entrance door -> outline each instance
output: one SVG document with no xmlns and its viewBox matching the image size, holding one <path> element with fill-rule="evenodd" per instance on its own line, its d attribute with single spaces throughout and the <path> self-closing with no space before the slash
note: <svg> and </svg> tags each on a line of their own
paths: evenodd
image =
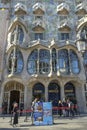
<svg viewBox="0 0 87 130">
<path fill-rule="evenodd" d="M 45 94 L 45 89 L 43 84 L 39 83 L 38 83 L 34 85 L 33 90 L 33 95 L 34 97 L 38 97 L 39 99 L 44 101 L 45 97 L 44 92 Z"/>
<path fill-rule="evenodd" d="M 13 108 L 13 103 L 16 102 L 19 104 L 20 94 L 20 92 L 16 90 L 14 90 L 10 92 L 10 101 L 9 112 L 11 112 Z"/>
<path fill-rule="evenodd" d="M 58 84 L 56 83 L 50 83 L 48 87 L 48 101 L 51 101 L 53 106 L 58 106 L 58 100 L 60 100 L 60 88 Z"/>
</svg>

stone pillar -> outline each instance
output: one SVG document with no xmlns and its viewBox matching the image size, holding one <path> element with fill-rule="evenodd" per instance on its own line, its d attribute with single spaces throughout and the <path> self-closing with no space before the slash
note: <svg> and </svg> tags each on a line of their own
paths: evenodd
<svg viewBox="0 0 87 130">
<path fill-rule="evenodd" d="M 83 102 L 83 106 L 82 107 L 84 106 L 84 108 L 82 108 L 84 112 L 87 112 L 86 102 L 85 93 L 84 87 L 84 83 L 83 82 L 81 89 L 82 87 L 82 97 L 83 101 L 81 102 Z"/>
<path fill-rule="evenodd" d="M 24 89 L 24 109 L 28 108 L 27 107 L 27 100 L 28 102 L 27 98 L 27 94 L 28 90 L 27 87 L 28 89 L 27 84 Z"/>
<path fill-rule="evenodd" d="M 27 108 L 31 109 L 32 97 L 32 87 L 30 86 L 28 86 L 28 88 L 27 92 L 28 90 L 27 94 L 28 92 L 27 99 Z"/>
<path fill-rule="evenodd" d="M 48 82 L 46 80 L 45 83 L 46 81 L 45 86 L 45 100 L 47 103 L 48 99 Z"/>
<path fill-rule="evenodd" d="M 61 99 L 62 101 L 64 97 L 65 98 L 64 88 L 64 84 L 62 80 L 61 81 L 60 91 L 61 95 Z"/>
<path fill-rule="evenodd" d="M 84 87 L 84 83 L 80 84 L 77 84 L 76 90 L 76 94 L 77 104 L 79 108 L 79 111 L 82 112 L 86 112 L 86 107 L 85 96 Z"/>
</svg>

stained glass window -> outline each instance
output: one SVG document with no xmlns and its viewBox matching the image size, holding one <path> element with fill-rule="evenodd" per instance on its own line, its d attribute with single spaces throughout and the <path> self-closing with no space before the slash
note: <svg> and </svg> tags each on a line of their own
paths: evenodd
<svg viewBox="0 0 87 130">
<path fill-rule="evenodd" d="M 76 54 L 73 50 L 70 50 L 70 59 L 71 69 L 72 73 L 77 74 L 79 73 L 80 69 L 79 62 L 78 58 Z"/>
<path fill-rule="evenodd" d="M 15 54 L 14 54 L 14 50 L 13 49 L 9 57 L 9 60 L 8 60 L 9 62 L 8 62 L 8 70 L 10 74 L 12 70 L 12 62 L 14 62 L 14 73 L 19 73 L 22 72 L 23 69 L 23 57 L 21 51 L 19 49 L 16 49 Z M 14 61 L 12 60 L 14 58 Z M 15 56 L 14 56 L 15 55 Z"/>
<path fill-rule="evenodd" d="M 58 53 L 58 64 L 60 72 L 64 74 L 69 74 L 69 62 L 68 51 L 65 49 L 61 50 L 59 50 Z"/>
<path fill-rule="evenodd" d="M 50 51 L 42 49 L 41 49 L 39 53 L 39 70 L 40 74 L 44 74 L 49 72 L 50 68 Z"/>
<path fill-rule="evenodd" d="M 38 50 L 36 49 L 32 51 L 28 59 L 28 66 L 27 67 L 29 74 L 36 74 L 37 72 L 37 68 L 38 54 Z"/>
</svg>

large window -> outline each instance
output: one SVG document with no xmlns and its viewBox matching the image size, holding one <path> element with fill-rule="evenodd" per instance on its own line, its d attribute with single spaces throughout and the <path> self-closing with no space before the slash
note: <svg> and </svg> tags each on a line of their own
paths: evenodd
<svg viewBox="0 0 87 130">
<path fill-rule="evenodd" d="M 80 71 L 79 61 L 77 56 L 75 52 L 72 50 L 69 51 L 65 49 L 61 50 L 59 50 L 58 55 L 58 64 L 60 72 L 64 74 L 69 74 L 71 72 L 74 74 L 78 74 Z"/>
<path fill-rule="evenodd" d="M 50 52 L 47 50 L 41 49 L 38 54 L 38 50 L 37 49 L 33 51 L 32 51 L 28 59 L 28 72 L 31 74 L 37 74 L 37 69 L 39 73 L 42 74 L 48 73 L 50 69 Z"/>
<path fill-rule="evenodd" d="M 48 73 L 50 68 L 50 52 L 47 50 L 41 49 L 39 53 L 39 71 L 41 74 Z"/>
<path fill-rule="evenodd" d="M 37 68 L 38 54 L 38 50 L 36 49 L 33 51 L 32 52 L 29 57 L 28 60 L 28 66 L 27 69 L 28 67 L 28 72 L 31 74 L 36 74 L 37 72 Z"/>
<path fill-rule="evenodd" d="M 22 54 L 19 49 L 16 49 L 14 52 L 14 49 L 13 49 L 9 57 L 9 58 L 8 62 L 9 60 L 8 65 L 8 70 L 10 74 L 12 71 L 12 69 L 14 70 L 14 73 L 18 73 L 22 72 L 23 68 L 23 58 Z M 14 64 L 14 66 L 12 65 Z M 12 67 L 13 67 L 14 67 L 13 69 Z M 14 63 L 13 63 L 13 62 L 14 62 Z"/>
<path fill-rule="evenodd" d="M 76 74 L 79 73 L 80 70 L 78 57 L 77 57 L 76 53 L 72 50 L 70 50 L 70 57 L 71 69 L 72 73 Z"/>
<path fill-rule="evenodd" d="M 61 50 L 59 50 L 58 55 L 58 64 L 60 72 L 64 74 L 69 74 L 69 60 L 68 51 L 65 49 Z"/>
<path fill-rule="evenodd" d="M 42 74 L 46 74 L 50 73 L 51 69 L 50 69 L 52 66 L 52 71 L 53 73 L 57 73 L 58 70 L 61 74 L 67 75 L 71 73 L 76 74 L 78 74 L 80 72 L 80 68 L 79 61 L 77 54 L 72 50 L 62 49 L 57 51 L 54 47 L 52 50 L 52 51 L 51 55 L 49 50 L 43 49 L 38 50 L 36 49 L 32 51 L 28 59 L 28 65 L 27 67 L 29 74 L 38 74 L 36 73 Z"/>
<path fill-rule="evenodd" d="M 20 25 L 16 25 L 16 26 L 13 31 L 11 35 L 11 43 L 15 43 L 13 42 L 17 43 L 16 42 L 20 44 L 22 44 L 24 37 L 24 33 L 22 27 Z"/>
</svg>

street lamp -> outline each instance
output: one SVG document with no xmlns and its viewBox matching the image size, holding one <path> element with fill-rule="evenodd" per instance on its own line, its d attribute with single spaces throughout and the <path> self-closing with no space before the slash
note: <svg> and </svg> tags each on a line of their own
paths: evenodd
<svg viewBox="0 0 87 130">
<path fill-rule="evenodd" d="M 76 43 L 77 47 L 79 52 L 83 55 L 84 51 L 85 53 L 86 47 L 86 40 L 85 39 L 81 39 L 81 38 L 77 40 Z"/>
<path fill-rule="evenodd" d="M 77 40 L 76 43 L 78 51 L 80 52 L 83 58 L 83 64 L 85 72 L 86 82 L 86 86 L 87 84 L 87 64 L 85 63 L 84 62 L 84 54 L 86 50 L 86 42 L 87 40 L 85 39 L 80 38 L 80 39 Z"/>
</svg>

